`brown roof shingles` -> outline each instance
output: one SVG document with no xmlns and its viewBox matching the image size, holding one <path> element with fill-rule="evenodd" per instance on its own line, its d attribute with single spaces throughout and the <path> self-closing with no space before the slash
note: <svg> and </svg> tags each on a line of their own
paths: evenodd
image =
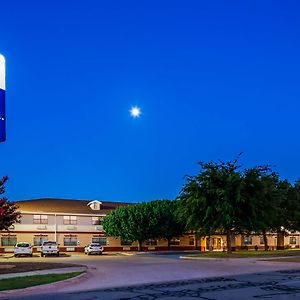
<svg viewBox="0 0 300 300">
<path fill-rule="evenodd" d="M 90 208 L 87 204 L 93 200 L 78 200 L 50 198 L 42 198 L 40 199 L 18 201 L 15 202 L 20 212 L 33 212 L 58 213 L 81 214 L 93 214 L 97 215 L 102 214 L 106 214 L 120 206 L 125 206 L 131 203 L 114 202 L 100 201 L 102 202 L 100 210 L 94 210 Z"/>
</svg>

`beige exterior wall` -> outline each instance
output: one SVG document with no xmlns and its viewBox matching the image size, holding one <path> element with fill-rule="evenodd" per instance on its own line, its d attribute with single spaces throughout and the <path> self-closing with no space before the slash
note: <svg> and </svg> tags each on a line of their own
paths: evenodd
<svg viewBox="0 0 300 300">
<path fill-rule="evenodd" d="M 34 224 L 34 213 L 23 212 L 21 223 L 13 225 L 10 232 L 0 232 L 0 237 L 16 236 L 18 242 L 28 242 L 34 245 L 34 238 L 40 235 L 49 240 L 56 240 L 60 245 L 62 251 L 83 251 L 84 246 L 92 242 L 92 237 L 105 237 L 102 225 L 92 225 L 92 217 L 95 216 L 103 217 L 103 214 L 95 215 L 86 215 L 74 214 L 71 216 L 76 216 L 77 220 L 76 224 L 64 224 L 64 220 L 63 216 L 70 216 L 70 214 L 56 214 L 39 213 L 47 216 L 48 219 L 47 224 Z M 213 250 L 222 251 L 226 248 L 226 237 L 222 235 L 215 235 L 211 237 L 201 237 L 198 241 L 198 249 L 208 250 L 211 245 Z M 251 235 L 252 239 L 252 244 L 245 244 L 245 236 L 240 235 L 236 235 L 231 245 L 237 249 L 245 249 L 254 250 L 256 245 L 259 249 L 263 249 L 264 245 L 260 243 L 260 236 Z M 170 249 L 194 249 L 195 245 L 195 239 L 193 233 L 174 239 Z M 108 244 L 104 247 L 107 250 L 119 251 L 136 250 L 138 245 L 136 241 L 131 244 L 126 246 L 121 244 L 121 240 L 113 237 L 107 237 Z M 300 234 L 296 233 L 284 237 L 284 246 L 287 248 L 300 248 Z M 144 244 L 145 250 L 166 250 L 168 246 L 167 240 L 159 240 L 156 245 L 150 245 Z M 268 234 L 268 243 L 271 250 L 276 249 L 277 240 L 275 234 Z M 77 244 L 73 246 L 68 246 L 64 244 L 64 238 L 72 236 L 77 239 Z M 0 252 L 12 251 L 14 246 L 4 246 L 0 243 Z M 294 238 L 295 244 L 290 244 L 290 237 Z M 35 251 L 39 251 L 39 247 L 35 247 Z"/>
</svg>

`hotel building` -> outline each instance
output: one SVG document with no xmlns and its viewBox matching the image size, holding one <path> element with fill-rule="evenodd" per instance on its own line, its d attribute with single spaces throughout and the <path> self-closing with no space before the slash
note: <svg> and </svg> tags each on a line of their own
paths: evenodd
<svg viewBox="0 0 300 300">
<path fill-rule="evenodd" d="M 41 199 L 20 201 L 16 202 L 22 215 L 21 222 L 12 225 L 9 231 L 4 231 L 0 232 L 0 253 L 11 252 L 16 242 L 30 242 L 34 247 L 34 251 L 39 251 L 40 244 L 44 241 L 56 241 L 59 243 L 61 252 L 68 251 L 76 251 L 83 252 L 84 246 L 92 242 L 100 243 L 104 247 L 104 251 L 133 251 L 137 250 L 137 242 L 125 241 L 111 237 L 107 237 L 103 229 L 102 222 L 103 218 L 110 212 L 120 206 L 130 205 L 129 203 L 98 201 L 74 200 L 43 198 Z M 237 249 L 246 249 L 253 250 L 257 246 L 259 250 L 264 248 L 264 242 L 262 236 L 252 235 L 237 235 L 233 240 L 233 247 Z M 222 235 L 215 235 L 211 237 L 203 237 L 197 242 L 198 248 L 204 251 L 210 249 L 221 251 L 226 248 L 226 237 Z M 192 233 L 172 239 L 171 250 L 190 250 L 195 249 L 195 237 Z M 143 250 L 147 251 L 162 250 L 167 250 L 167 240 L 149 240 L 144 243 Z M 284 237 L 284 248 L 299 248 L 299 233 L 289 235 Z M 276 234 L 268 234 L 268 243 L 271 250 L 276 249 L 277 239 Z"/>
</svg>

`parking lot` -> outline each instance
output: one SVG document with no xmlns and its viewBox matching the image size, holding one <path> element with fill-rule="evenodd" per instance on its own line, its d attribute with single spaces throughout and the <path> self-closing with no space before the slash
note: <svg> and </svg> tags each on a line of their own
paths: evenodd
<svg viewBox="0 0 300 300">
<path fill-rule="evenodd" d="M 31 261 L 36 263 L 41 262 L 48 262 L 69 263 L 88 266 L 88 273 L 77 282 L 62 283 L 55 288 L 55 292 L 65 293 L 96 290 L 94 289 L 100 289 L 122 287 L 128 287 L 134 285 L 165 282 L 217 277 L 220 276 L 233 276 L 243 274 L 252 274 L 258 272 L 262 272 L 300 268 L 300 264 L 284 262 L 258 260 L 254 258 L 230 259 L 212 259 L 190 260 L 183 260 L 179 258 L 183 253 L 170 253 L 169 255 L 145 253 L 147 254 L 129 255 L 114 253 L 108 254 L 87 256 L 82 253 L 67 253 L 57 257 L 40 257 L 38 253 L 32 257 L 8 258 L 8 255 L 0 257 L 0 262 L 26 262 Z M 53 288 L 45 287 L 38 287 L 30 294 L 50 293 L 54 292 Z M 19 296 L 29 295 L 27 291 L 18 293 Z"/>
</svg>

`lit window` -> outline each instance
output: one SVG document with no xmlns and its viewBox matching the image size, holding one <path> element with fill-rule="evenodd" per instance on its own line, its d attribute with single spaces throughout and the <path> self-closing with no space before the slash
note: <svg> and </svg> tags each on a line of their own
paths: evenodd
<svg viewBox="0 0 300 300">
<path fill-rule="evenodd" d="M 64 225 L 76 225 L 77 223 L 77 217 L 75 216 L 63 216 L 63 221 Z"/>
<path fill-rule="evenodd" d="M 245 236 L 244 239 L 244 245 L 252 245 L 252 236 Z"/>
<path fill-rule="evenodd" d="M 194 236 L 189 236 L 189 244 L 190 246 L 194 246 L 195 242 L 195 240 Z"/>
<path fill-rule="evenodd" d="M 170 245 L 180 245 L 180 239 L 177 239 L 175 238 L 170 241 Z"/>
<path fill-rule="evenodd" d="M 34 215 L 33 218 L 33 223 L 36 224 L 48 224 L 48 216 L 46 215 Z"/>
</svg>

